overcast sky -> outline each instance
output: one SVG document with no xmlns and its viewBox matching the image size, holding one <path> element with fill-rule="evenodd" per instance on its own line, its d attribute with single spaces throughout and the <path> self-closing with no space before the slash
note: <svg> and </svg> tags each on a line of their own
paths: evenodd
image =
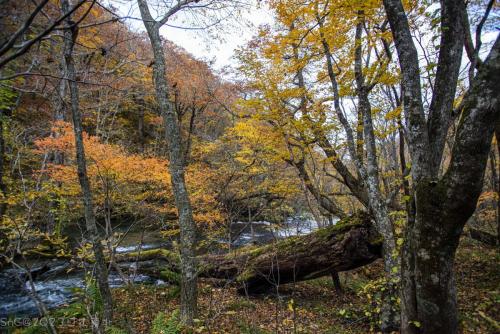
<svg viewBox="0 0 500 334">
<path fill-rule="evenodd" d="M 242 15 L 247 24 L 237 24 L 232 28 L 225 28 L 223 33 L 221 33 L 222 40 L 218 39 L 210 38 L 202 31 L 181 29 L 170 27 L 163 27 L 160 32 L 165 37 L 180 46 L 199 59 L 204 59 L 208 61 L 213 61 L 213 68 L 217 70 L 222 70 L 230 66 L 235 64 L 233 57 L 235 49 L 245 44 L 257 32 L 256 27 L 262 24 L 272 24 L 272 17 L 269 10 L 263 5 L 257 6 L 256 1 L 252 1 L 252 5 L 249 6 L 249 10 L 243 12 Z M 143 23 L 139 20 L 140 16 L 136 0 L 107 0 L 107 3 L 112 5 L 119 10 L 121 16 L 130 16 L 137 19 L 128 19 L 127 23 L 135 30 L 145 31 Z M 154 17 L 154 7 L 150 6 L 153 15 Z M 153 4 L 159 0 L 149 0 Z M 183 18 L 176 17 L 178 20 Z"/>
</svg>

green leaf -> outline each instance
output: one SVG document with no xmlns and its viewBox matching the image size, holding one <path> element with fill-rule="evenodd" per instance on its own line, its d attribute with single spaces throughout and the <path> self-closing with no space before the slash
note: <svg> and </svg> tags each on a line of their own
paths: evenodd
<svg viewBox="0 0 500 334">
<path fill-rule="evenodd" d="M 415 326 L 415 327 L 420 328 L 421 328 L 421 323 L 418 321 L 411 321 L 409 322 Z"/>
</svg>

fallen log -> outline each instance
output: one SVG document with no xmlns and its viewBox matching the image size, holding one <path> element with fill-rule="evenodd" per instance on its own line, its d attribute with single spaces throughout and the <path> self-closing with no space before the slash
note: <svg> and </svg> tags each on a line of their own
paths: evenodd
<svg viewBox="0 0 500 334">
<path fill-rule="evenodd" d="M 323 228 L 304 236 L 291 237 L 260 247 L 243 247 L 228 254 L 216 255 L 204 255 L 199 257 L 199 277 L 214 278 L 226 281 L 239 283 L 241 287 L 240 291 L 250 293 L 262 293 L 274 288 L 278 285 L 307 280 L 329 275 L 333 273 L 351 270 L 369 264 L 381 256 L 382 239 L 374 230 L 370 217 L 364 213 L 359 213 L 342 220 L 335 225 Z M 159 273 L 163 269 L 175 272 L 179 272 L 179 258 L 175 253 L 164 249 L 142 251 L 141 253 L 117 254 L 115 261 L 118 263 L 123 262 L 137 261 L 139 269 L 141 261 L 147 261 L 149 268 L 152 261 L 157 261 Z"/>
<path fill-rule="evenodd" d="M 372 227 L 371 220 L 368 215 L 361 213 L 342 220 L 335 225 L 324 228 L 307 235 L 288 238 L 262 247 L 238 250 L 232 254 L 202 257 L 200 277 L 212 277 L 229 280 L 233 280 L 242 284 L 242 290 L 251 293 L 264 292 L 278 285 L 307 280 L 329 275 L 333 272 L 338 272 L 351 270 L 370 263 L 380 257 L 381 253 L 382 240 Z"/>
</svg>

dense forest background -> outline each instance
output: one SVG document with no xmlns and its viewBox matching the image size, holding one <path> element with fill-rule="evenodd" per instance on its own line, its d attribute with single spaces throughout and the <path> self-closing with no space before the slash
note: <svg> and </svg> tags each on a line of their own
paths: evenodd
<svg viewBox="0 0 500 334">
<path fill-rule="evenodd" d="M 92 332 L 168 333 L 187 331 L 217 333 L 364 333 L 368 331 L 419 333 L 497 332 L 500 327 L 498 309 L 498 250 L 500 230 L 499 98 L 500 55 L 498 3 L 494 1 L 355 1 L 351 0 L 269 1 L 259 4 L 230 1 L 139 1 L 110 4 L 94 0 L 0 0 L 0 269 L 7 280 L 19 280 L 37 308 L 39 319 L 59 319 L 64 315 L 89 320 L 80 324 L 44 324 L 23 328 L 43 332 Z M 222 70 L 171 42 L 159 29 L 166 24 L 199 30 L 208 39 L 223 38 L 224 30 L 245 24 L 243 12 L 257 5 L 265 6 L 275 23 L 254 28 L 254 37 L 236 51 L 233 65 Z M 35 284 L 50 272 L 65 276 L 81 271 L 84 283 L 72 303 L 52 310 L 39 295 Z M 142 285 L 134 281 L 137 271 L 162 280 L 166 285 Z M 132 252 L 120 252 L 129 231 L 139 231 Z M 145 236 L 154 235 L 162 247 L 145 249 Z M 110 289 L 108 274 L 120 276 L 120 288 Z M 118 7 L 130 6 L 136 9 L 124 17 Z M 305 233 L 291 222 L 309 223 Z M 141 20 L 147 31 L 134 29 Z"/>
</svg>

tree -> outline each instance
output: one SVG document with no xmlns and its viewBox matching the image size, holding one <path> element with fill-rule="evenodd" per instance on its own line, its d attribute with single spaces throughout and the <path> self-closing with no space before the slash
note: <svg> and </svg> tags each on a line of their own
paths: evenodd
<svg viewBox="0 0 500 334">
<path fill-rule="evenodd" d="M 103 220 L 109 214 L 107 207 L 115 217 L 160 217 L 172 220 L 177 218 L 167 160 L 128 153 L 121 145 L 105 143 L 96 136 L 90 136 L 84 132 L 83 139 L 87 163 L 87 173 L 90 183 L 97 218 Z M 80 218 L 79 210 L 68 211 L 67 207 L 82 208 L 80 201 L 81 193 L 77 170 L 73 163 L 76 159 L 73 127 L 66 122 L 56 122 L 51 131 L 53 135 L 35 141 L 36 153 L 47 156 L 52 152 L 59 152 L 66 158 L 64 163 L 55 161 L 47 165 L 45 174 L 49 177 L 44 183 L 41 191 L 37 193 L 37 197 L 55 197 L 57 202 L 65 204 L 55 211 L 56 216 L 70 223 Z M 199 164 L 193 164 L 187 168 L 186 178 L 190 184 L 190 194 L 195 206 L 193 214 L 197 224 L 209 225 L 220 220 L 220 216 L 211 183 L 206 180 L 211 178 L 211 170 Z M 164 219 L 155 219 L 156 224 Z"/>
<path fill-rule="evenodd" d="M 149 38 L 153 53 L 153 77 L 156 93 L 156 97 L 164 122 L 169 154 L 169 165 L 174 195 L 179 216 L 182 271 L 181 288 L 181 304 L 180 317 L 182 322 L 191 325 L 197 312 L 197 280 L 195 251 L 196 247 L 196 227 L 193 221 L 191 205 L 184 176 L 188 150 L 190 146 L 190 135 L 183 139 L 178 112 L 180 111 L 175 102 L 175 89 L 176 83 L 169 84 L 166 74 L 166 58 L 160 35 L 160 28 L 166 24 L 175 15 L 180 12 L 190 12 L 197 18 L 198 26 L 194 28 L 202 29 L 215 26 L 226 18 L 222 13 L 231 12 L 231 8 L 236 7 L 228 1 L 215 2 L 211 1 L 201 2 L 197 0 L 181 0 L 171 3 L 158 21 L 153 18 L 146 0 L 138 0 L 139 10 Z"/>
<path fill-rule="evenodd" d="M 193 220 L 191 205 L 185 181 L 185 168 L 186 164 L 179 122 L 171 101 L 169 99 L 169 87 L 166 76 L 166 67 L 164 51 L 159 31 L 169 18 L 184 7 L 194 1 L 186 0 L 178 2 L 164 15 L 160 21 L 155 21 L 152 16 L 145 0 L 138 0 L 140 12 L 149 37 L 154 56 L 153 75 L 157 101 L 164 121 L 165 131 L 168 143 L 171 181 L 179 218 L 181 257 L 181 320 L 188 325 L 192 325 L 197 313 L 197 274 L 195 252 L 196 254 L 196 227 Z"/>
<path fill-rule="evenodd" d="M 73 58 L 73 51 L 78 32 L 78 26 L 71 19 L 71 14 L 66 18 L 66 30 L 64 34 L 64 63 L 66 67 L 66 79 L 68 82 L 71 101 L 71 112 L 74 130 L 78 176 L 83 196 L 85 221 L 89 240 L 92 245 L 95 261 L 97 282 L 103 303 L 104 310 L 103 315 L 104 327 L 112 322 L 113 306 L 111 292 L 109 287 L 108 278 L 108 272 L 100 237 L 97 228 L 92 197 L 92 192 L 87 173 L 87 168 L 83 138 L 83 130 L 81 116 L 79 108 L 79 96 L 78 85 L 76 81 L 76 71 Z M 63 13 L 69 13 L 69 0 L 61 0 L 61 8 Z M 100 323 L 99 327 L 103 326 Z"/>
<path fill-rule="evenodd" d="M 394 76 L 388 67 L 390 56 L 383 52 L 386 34 L 377 27 L 383 25 L 384 16 L 377 2 L 328 1 L 294 2 L 272 1 L 271 5 L 276 12 L 278 23 L 274 29 L 263 29 L 247 49 L 241 51 L 242 70 L 248 77 L 255 94 L 247 103 L 250 114 L 271 124 L 288 146 L 288 152 L 283 156 L 284 160 L 296 168 L 306 187 L 323 209 L 333 215 L 342 217 L 346 208 L 340 205 L 339 196 L 329 195 L 320 184 L 325 182 L 318 170 L 318 165 L 323 165 L 328 178 L 332 178 L 357 200 L 357 210 L 364 208 L 372 213 L 379 233 L 384 237 L 384 260 L 387 282 L 384 295 L 385 300 L 381 314 L 381 329 L 386 333 L 398 328 L 398 315 L 396 299 L 399 276 L 399 261 L 396 229 L 391 218 L 390 212 L 400 211 L 400 206 L 396 198 L 399 192 L 400 179 L 390 180 L 381 177 L 384 168 L 397 169 L 397 161 L 389 165 L 388 158 L 378 154 L 377 147 L 388 136 L 396 132 L 397 126 L 389 126 L 397 117 L 388 117 L 392 114 L 397 114 L 397 107 L 371 98 L 376 94 L 380 95 L 394 84 Z M 376 127 L 375 117 L 384 120 L 386 128 Z M 354 44 L 344 36 L 348 34 L 354 35 Z"/>
<path fill-rule="evenodd" d="M 487 58 L 480 64 L 468 90 L 458 108 L 454 111 L 454 102 L 461 63 L 462 51 L 466 33 L 463 20 L 457 19 L 466 16 L 465 4 L 461 1 L 441 1 L 441 40 L 433 93 L 427 119 L 424 111 L 418 55 L 403 4 L 398 0 L 384 0 L 384 5 L 396 46 L 401 70 L 402 99 L 406 122 L 408 146 L 411 158 L 411 176 L 414 190 L 413 199 L 416 211 L 408 222 L 402 254 L 402 333 L 458 333 L 458 321 L 453 269 L 454 257 L 464 225 L 473 212 L 482 188 L 482 182 L 495 126 L 500 116 L 499 86 L 498 81 L 500 74 L 500 38 L 497 38 Z M 449 164 L 445 172 L 441 174 L 445 141 L 451 124 L 458 115 L 459 119 Z"/>
<path fill-rule="evenodd" d="M 28 34 L 33 27 L 35 19 L 49 7 L 50 1 L 48 0 L 43 0 L 36 4 L 35 2 L 35 7 L 12 34 L 6 38 L 2 38 L 0 41 L 0 69 L 2 69 L 12 61 L 28 52 L 33 45 L 40 41 L 56 29 L 61 27 L 66 20 L 70 16 L 88 0 L 80 0 L 73 6 L 60 16 L 55 19 L 45 23 L 40 32 L 32 35 Z M 1 2 L 2 10 L 3 11 L 5 7 L 13 5 L 9 1 Z M 20 42 L 22 39 L 22 43 L 16 44 Z M 85 17 L 84 15 L 81 19 Z"/>
</svg>

